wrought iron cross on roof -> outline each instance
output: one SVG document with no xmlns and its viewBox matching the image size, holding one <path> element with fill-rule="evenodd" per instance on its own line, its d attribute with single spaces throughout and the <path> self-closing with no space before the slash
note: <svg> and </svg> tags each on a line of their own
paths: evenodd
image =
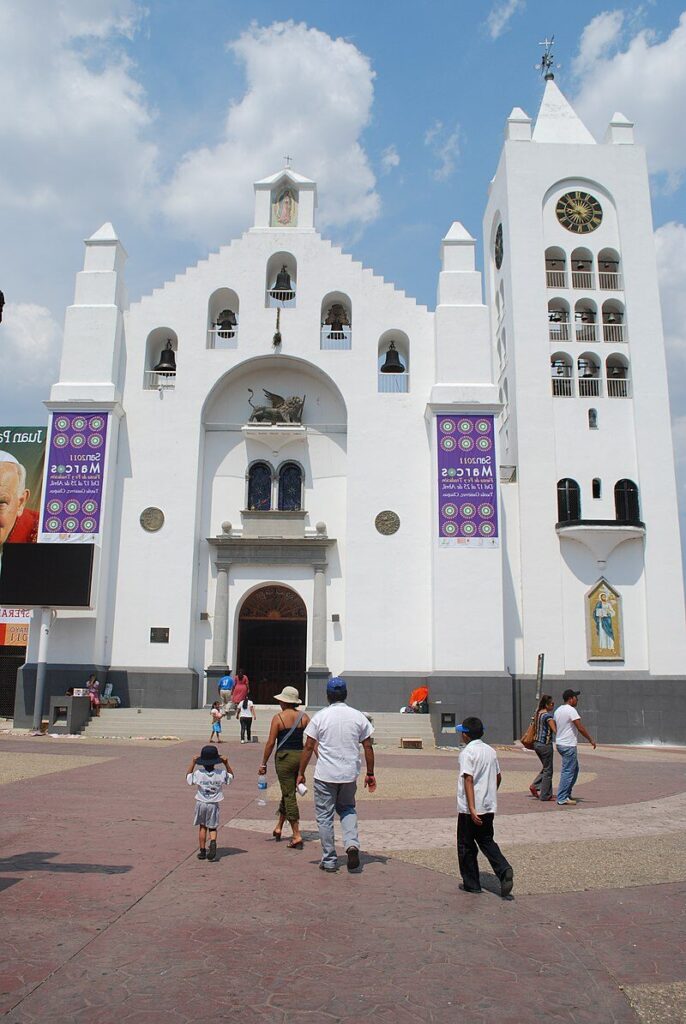
<svg viewBox="0 0 686 1024">
<path fill-rule="evenodd" d="M 555 65 L 552 49 L 554 42 L 554 35 L 549 39 L 546 37 L 543 42 L 539 42 L 539 46 L 545 47 L 539 64 L 535 65 L 535 69 L 541 73 L 546 81 L 554 79 L 553 68 L 559 68 L 561 65 Z"/>
<path fill-rule="evenodd" d="M 293 159 L 290 155 L 286 155 L 282 158 L 284 159 L 285 167 L 290 169 L 292 165 Z"/>
</svg>

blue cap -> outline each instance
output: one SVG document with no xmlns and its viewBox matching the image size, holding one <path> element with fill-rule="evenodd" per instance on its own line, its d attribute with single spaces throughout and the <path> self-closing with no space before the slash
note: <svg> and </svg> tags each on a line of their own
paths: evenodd
<svg viewBox="0 0 686 1024">
<path fill-rule="evenodd" d="M 340 696 L 344 698 L 347 696 L 347 685 L 345 680 L 341 677 L 332 677 L 327 684 L 327 695 Z"/>
<path fill-rule="evenodd" d="M 455 726 L 455 731 L 461 733 L 468 733 L 469 731 L 468 729 L 463 726 L 465 725 L 459 724 Z"/>
</svg>

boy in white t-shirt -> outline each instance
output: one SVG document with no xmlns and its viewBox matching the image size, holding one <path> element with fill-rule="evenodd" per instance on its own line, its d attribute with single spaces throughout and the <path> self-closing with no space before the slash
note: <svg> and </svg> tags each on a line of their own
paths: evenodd
<svg viewBox="0 0 686 1024">
<path fill-rule="evenodd" d="M 557 708 L 554 715 L 556 726 L 556 746 L 562 760 L 557 796 L 557 804 L 561 806 L 573 806 L 578 802 L 571 796 L 573 787 L 577 780 L 579 772 L 577 749 L 578 743 L 578 733 L 585 737 L 595 750 L 596 744 L 583 725 L 581 717 L 576 708 L 581 691 L 566 689 L 562 696 L 564 703 Z"/>
<path fill-rule="evenodd" d="M 502 780 L 496 753 L 490 746 L 482 742 L 483 724 L 479 718 L 469 717 L 456 727 L 465 746 L 460 754 L 457 798 L 458 810 L 457 843 L 458 861 L 463 883 L 460 887 L 464 892 L 481 893 L 481 888 L 477 857 L 478 849 L 482 852 L 489 862 L 501 885 L 501 896 L 505 899 L 510 899 L 513 886 L 513 869 L 502 853 L 494 838 L 493 828 L 494 816 L 497 809 L 497 791 Z"/>
<path fill-rule="evenodd" d="M 219 804 L 224 798 L 222 789 L 233 781 L 233 773 L 227 759 L 220 756 L 215 745 L 207 745 L 202 748 L 200 756 L 193 758 L 185 779 L 189 785 L 196 787 L 194 824 L 199 826 L 199 846 L 198 859 L 214 861 L 216 857 L 217 830 L 219 821 Z M 205 850 L 208 831 L 210 840 L 209 850 Z"/>
</svg>

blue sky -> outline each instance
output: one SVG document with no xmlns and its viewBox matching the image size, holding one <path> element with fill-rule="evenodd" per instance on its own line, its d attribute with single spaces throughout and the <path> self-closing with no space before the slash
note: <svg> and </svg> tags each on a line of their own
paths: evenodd
<svg viewBox="0 0 686 1024">
<path fill-rule="evenodd" d="M 290 2 L 285 23 L 283 3 L 156 0 L 6 0 L 0 9 L 0 93 L 3 98 L 3 152 L 0 168 L 0 286 L 8 300 L 0 337 L 6 371 L 0 380 L 1 418 L 6 423 L 44 423 L 43 401 L 55 376 L 63 318 L 83 256 L 82 239 L 111 219 L 130 255 L 126 280 L 134 300 L 249 227 L 252 211 L 251 182 L 277 169 L 285 152 L 293 155 L 295 170 L 319 180 L 321 230 L 387 279 L 433 308 L 440 239 L 456 218 L 479 238 L 488 182 L 496 167 L 505 119 L 514 105 L 535 116 L 543 86 L 534 66 L 540 58 L 539 40 L 554 32 L 558 83 L 598 137 L 617 108 L 637 123 L 637 136 L 650 148 L 656 233 L 671 374 L 673 413 L 682 495 L 686 476 L 686 202 L 686 140 L 681 117 L 686 105 L 686 23 L 682 5 L 665 0 L 640 4 L 551 4 L 532 0 L 375 2 Z"/>
</svg>

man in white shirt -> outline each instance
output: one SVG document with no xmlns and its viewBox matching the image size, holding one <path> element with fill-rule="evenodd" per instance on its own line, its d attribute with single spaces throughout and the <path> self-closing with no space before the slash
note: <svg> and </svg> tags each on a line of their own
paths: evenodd
<svg viewBox="0 0 686 1024">
<path fill-rule="evenodd" d="M 359 841 L 355 800 L 357 781 L 361 766 L 360 743 L 364 750 L 366 765 L 365 785 L 372 793 L 376 788 L 374 769 L 374 752 L 371 739 L 374 729 L 367 717 L 346 703 L 347 685 L 341 677 L 333 677 L 327 684 L 328 708 L 321 709 L 312 718 L 304 732 L 305 744 L 299 767 L 298 784 L 305 783 L 305 770 L 317 745 L 317 763 L 314 774 L 314 804 L 322 851 L 321 869 L 328 872 L 338 871 L 337 856 L 334 839 L 334 813 L 338 813 L 341 822 L 349 872 L 360 867 Z"/>
<path fill-rule="evenodd" d="M 463 883 L 460 887 L 464 892 L 481 893 L 481 888 L 477 857 L 478 849 L 482 852 L 489 862 L 501 885 L 501 896 L 505 899 L 510 899 L 513 886 L 513 870 L 495 841 L 493 832 L 494 816 L 497 809 L 497 791 L 502 780 L 496 753 L 490 746 L 482 742 L 484 728 L 480 718 L 469 717 L 456 727 L 465 746 L 459 757 L 459 772 L 457 798 L 458 811 L 457 842 L 458 861 Z"/>
<path fill-rule="evenodd" d="M 574 806 L 578 802 L 570 796 L 579 773 L 577 749 L 579 732 L 596 750 L 596 744 L 587 731 L 576 708 L 581 691 L 566 689 L 562 696 L 564 703 L 557 708 L 554 715 L 557 728 L 556 735 L 556 746 L 562 760 L 557 796 L 557 804 L 561 806 Z"/>
</svg>

